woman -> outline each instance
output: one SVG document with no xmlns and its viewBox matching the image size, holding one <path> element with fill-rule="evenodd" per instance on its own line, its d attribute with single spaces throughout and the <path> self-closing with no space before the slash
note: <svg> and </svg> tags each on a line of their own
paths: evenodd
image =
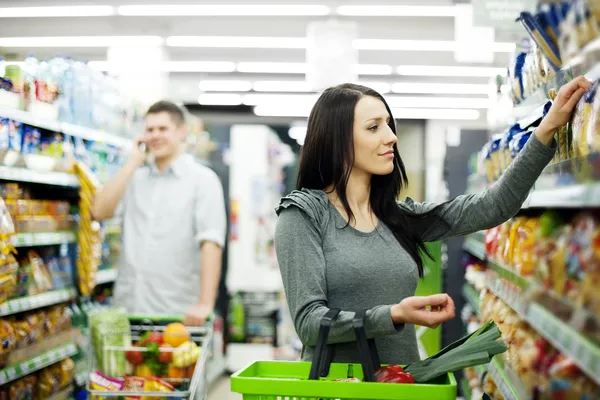
<svg viewBox="0 0 600 400">
<path fill-rule="evenodd" d="M 501 224 L 517 213 L 539 175 L 554 155 L 553 132 L 567 122 L 577 102 L 592 84 L 581 76 L 561 88 L 549 112 L 517 158 L 505 172 L 500 180 L 483 193 L 458 197 L 451 201 L 437 205 L 416 202 L 409 198 L 398 204 L 396 200 L 407 181 L 405 169 L 396 145 L 395 123 L 389 107 L 380 94 L 364 86 L 346 84 L 325 90 L 312 109 L 300 162 L 297 190 L 282 199 L 277 211 L 279 217 L 275 237 L 276 251 L 289 306 L 297 332 L 304 346 L 302 360 L 312 360 L 321 318 L 331 308 L 342 309 L 330 332 L 329 343 L 336 344 L 334 362 L 359 362 L 352 326 L 354 312 L 366 309 L 366 330 L 369 337 L 375 338 L 382 363 L 409 363 L 419 359 L 414 324 L 434 328 L 455 316 L 454 303 L 447 294 L 419 297 L 414 296 L 419 277 L 423 275 L 422 252 L 426 251 L 423 243 L 474 232 Z"/>
</svg>

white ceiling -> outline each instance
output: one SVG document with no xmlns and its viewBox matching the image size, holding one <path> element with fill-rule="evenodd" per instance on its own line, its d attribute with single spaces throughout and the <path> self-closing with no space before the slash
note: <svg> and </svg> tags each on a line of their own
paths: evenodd
<svg viewBox="0 0 600 400">
<path fill-rule="evenodd" d="M 266 73 L 265 68 L 282 67 L 255 63 L 305 63 L 305 48 L 242 48 L 243 45 L 228 47 L 214 47 L 226 37 L 255 37 L 254 44 L 265 38 L 305 38 L 309 21 L 324 20 L 330 16 L 135 16 L 112 15 L 96 17 L 0 18 L 0 53 L 14 60 L 23 59 L 27 53 L 34 52 L 38 58 L 46 58 L 58 53 L 93 61 L 106 60 L 106 47 L 101 44 L 96 47 L 87 47 L 93 42 L 85 39 L 77 46 L 43 47 L 16 44 L 6 48 L 6 38 L 31 37 L 54 41 L 47 37 L 134 36 L 155 36 L 166 40 L 168 59 L 173 62 L 171 68 L 186 69 L 191 66 L 177 62 L 206 61 L 226 62 L 215 66 L 230 72 L 170 72 L 169 94 L 172 99 L 186 103 L 196 103 L 201 92 L 200 81 L 218 91 L 220 84 L 209 81 L 235 80 L 254 83 L 264 81 L 303 81 L 302 65 L 283 66 L 296 69 L 298 73 Z M 387 39 L 393 42 L 363 43 L 362 47 L 393 46 L 412 46 L 415 50 L 391 50 L 359 49 L 359 64 L 377 64 L 363 69 L 392 70 L 392 74 L 359 75 L 360 81 L 382 83 L 403 93 L 393 95 L 400 106 L 412 105 L 415 97 L 487 98 L 485 93 L 460 94 L 466 86 L 446 86 L 438 84 L 488 84 L 490 77 L 480 71 L 449 70 L 410 68 L 410 66 L 478 66 L 504 68 L 509 60 L 511 43 L 517 38 L 501 32 L 494 33 L 497 50 L 492 64 L 466 64 L 456 62 L 451 46 L 454 39 L 454 17 L 382 16 L 338 16 L 339 20 L 357 20 L 360 39 Z M 52 5 L 152 5 L 169 3 L 157 0 L 99 1 L 63 0 Z M 445 13 L 452 11 L 453 1 L 429 0 L 406 2 L 378 0 L 377 5 L 393 5 L 444 6 L 448 8 L 430 8 Z M 311 0 L 309 4 L 326 6 L 335 13 L 339 5 L 369 5 L 370 1 L 346 0 Z M 242 13 L 247 5 L 307 4 L 300 1 L 226 1 L 227 5 L 237 5 Z M 0 0 L 0 7 L 18 7 L 49 6 L 49 1 L 12 1 Z M 205 43 L 204 47 L 172 47 L 176 36 L 194 36 L 193 45 Z M 176 4 L 211 5 L 217 2 L 176 0 Z M 461 100 L 451 108 L 463 108 L 459 105 L 471 106 L 468 100 Z M 438 47 L 440 51 L 422 51 L 429 46 Z M 378 12 L 372 5 L 361 12 Z M 448 101 L 437 101 L 438 107 L 444 107 Z M 470 92 L 481 92 L 480 88 L 472 86 Z M 397 73 L 398 66 L 403 66 L 403 75 Z M 247 69 L 257 69 L 265 71 L 249 73 Z M 469 75 L 473 72 L 483 76 L 455 76 Z M 427 103 L 417 99 L 416 106 Z M 411 93 L 425 91 L 432 93 Z"/>
</svg>

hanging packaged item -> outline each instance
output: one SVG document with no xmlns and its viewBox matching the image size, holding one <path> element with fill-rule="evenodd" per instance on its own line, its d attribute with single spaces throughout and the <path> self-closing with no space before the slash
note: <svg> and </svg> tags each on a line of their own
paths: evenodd
<svg viewBox="0 0 600 400">
<path fill-rule="evenodd" d="M 578 157 L 586 156 L 589 152 L 588 135 L 590 131 L 588 125 L 592 122 L 593 110 L 593 104 L 598 86 L 597 82 L 591 89 L 586 92 L 576 106 L 571 123 L 573 156 Z M 594 117 L 592 125 L 596 123 Z"/>
<path fill-rule="evenodd" d="M 531 13 L 527 12 L 521 12 L 519 19 L 533 40 L 539 47 L 554 69 L 559 69 L 562 67 L 563 63 L 561 59 L 561 54 L 558 49 L 549 37 L 545 31 L 539 24 Z"/>
</svg>

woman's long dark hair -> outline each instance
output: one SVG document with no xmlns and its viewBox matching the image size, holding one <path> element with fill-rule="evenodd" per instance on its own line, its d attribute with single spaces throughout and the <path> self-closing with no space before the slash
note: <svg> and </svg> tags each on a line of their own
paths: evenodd
<svg viewBox="0 0 600 400">
<path fill-rule="evenodd" d="M 354 165 L 354 152 L 353 133 L 355 106 L 362 97 L 367 96 L 375 97 L 383 102 L 390 116 L 389 128 L 396 134 L 396 126 L 388 104 L 380 94 L 371 88 L 354 84 L 343 84 L 325 90 L 314 105 L 309 117 L 306 137 L 300 158 L 297 189 L 303 188 L 323 190 L 332 184 L 349 218 L 348 225 L 354 218 L 346 194 L 346 190 L 351 171 Z M 431 212 L 424 215 L 417 215 L 399 207 L 396 201 L 402 189 L 408 185 L 406 170 L 395 143 L 394 145 L 394 169 L 389 175 L 372 175 L 371 182 L 370 202 L 371 208 L 377 218 L 387 225 L 397 240 L 416 262 L 420 277 L 423 277 L 423 253 L 431 257 L 415 226 L 423 226 Z"/>
</svg>

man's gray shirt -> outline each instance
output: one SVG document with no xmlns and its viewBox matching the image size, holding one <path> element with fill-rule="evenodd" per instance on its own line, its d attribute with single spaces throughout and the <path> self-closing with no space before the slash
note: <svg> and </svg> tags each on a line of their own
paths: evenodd
<svg viewBox="0 0 600 400">
<path fill-rule="evenodd" d="M 199 302 L 201 278 L 200 244 L 205 241 L 215 242 L 223 247 L 226 233 L 226 217 L 222 185 L 217 176 L 212 170 L 198 163 L 189 154 L 183 154 L 176 159 L 166 171 L 160 172 L 155 165 L 146 166 L 137 170 L 127 189 L 118 211 L 123 217 L 123 248 L 120 257 L 119 273 L 115 289 L 115 305 L 125 307 L 129 313 L 161 314 L 183 314 L 186 310 Z"/>
</svg>

